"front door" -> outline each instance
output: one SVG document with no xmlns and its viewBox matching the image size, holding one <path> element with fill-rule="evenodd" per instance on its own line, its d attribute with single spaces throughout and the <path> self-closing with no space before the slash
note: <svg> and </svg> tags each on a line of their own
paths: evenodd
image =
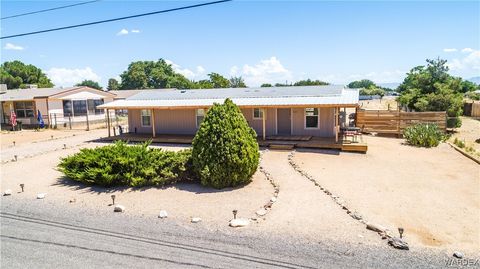
<svg viewBox="0 0 480 269">
<path fill-rule="evenodd" d="M 289 108 L 280 108 L 278 109 L 277 110 L 277 134 L 280 135 L 291 135 L 291 109 Z"/>
</svg>

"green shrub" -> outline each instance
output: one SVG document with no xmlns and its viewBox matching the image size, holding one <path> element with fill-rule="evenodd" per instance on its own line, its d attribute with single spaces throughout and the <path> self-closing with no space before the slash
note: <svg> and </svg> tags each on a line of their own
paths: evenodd
<svg viewBox="0 0 480 269">
<path fill-rule="evenodd" d="M 463 148 L 465 147 L 465 143 L 461 140 L 460 140 L 457 138 L 454 139 L 454 144 L 458 146 L 459 148 Z"/>
<path fill-rule="evenodd" d="M 223 104 L 215 104 L 210 108 L 201 124 L 199 129 L 193 141 L 192 158 L 195 172 L 200 178 L 202 185 L 211 186 L 215 188 L 221 188 L 237 186 L 249 183 L 259 164 L 259 149 L 255 131 L 249 126 L 240 110 L 231 100 L 227 99 Z"/>
<path fill-rule="evenodd" d="M 409 144 L 422 147 L 434 147 L 438 146 L 440 142 L 444 140 L 444 135 L 441 131 L 436 124 L 421 123 L 406 128 L 403 133 L 405 138 Z"/>
<path fill-rule="evenodd" d="M 74 180 L 88 184 L 106 186 L 142 186 L 171 184 L 183 180 L 187 180 L 191 178 L 192 165 L 191 158 L 191 150 L 184 150 L 177 152 L 163 150 L 159 149 L 149 148 L 149 143 L 131 146 L 124 142 L 119 141 L 112 145 L 90 149 L 82 149 L 80 152 L 62 159 L 58 167 L 66 176 Z"/>
<path fill-rule="evenodd" d="M 456 117 L 452 118 L 448 118 L 447 121 L 447 128 L 457 128 L 461 127 L 462 122 L 461 119 L 462 118 Z"/>
</svg>

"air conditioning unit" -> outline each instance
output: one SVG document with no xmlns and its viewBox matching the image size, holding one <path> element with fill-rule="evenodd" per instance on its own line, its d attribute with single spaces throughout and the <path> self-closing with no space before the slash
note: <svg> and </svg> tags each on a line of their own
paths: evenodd
<svg viewBox="0 0 480 269">
<path fill-rule="evenodd" d="M 7 85 L 5 84 L 0 84 L 0 93 L 6 93 L 7 89 Z"/>
</svg>

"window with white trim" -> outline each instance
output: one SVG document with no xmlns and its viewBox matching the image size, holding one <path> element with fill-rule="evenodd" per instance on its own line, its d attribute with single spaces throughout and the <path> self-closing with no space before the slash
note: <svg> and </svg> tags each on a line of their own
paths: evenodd
<svg viewBox="0 0 480 269">
<path fill-rule="evenodd" d="M 254 119 L 258 120 L 263 119 L 263 109 L 259 108 L 254 108 L 253 111 L 253 119 Z"/>
<path fill-rule="evenodd" d="M 143 127 L 147 127 L 151 126 L 151 111 L 149 110 L 141 110 L 141 124 Z"/>
<path fill-rule="evenodd" d="M 34 106 L 33 102 L 26 101 L 24 102 L 16 102 L 14 103 L 15 107 L 15 111 L 17 119 L 18 118 L 31 118 L 35 117 L 34 112 Z"/>
<path fill-rule="evenodd" d="M 319 126 L 319 113 L 318 108 L 305 108 L 305 128 L 318 128 Z"/>
<path fill-rule="evenodd" d="M 196 109 L 196 127 L 198 128 L 202 122 L 205 116 L 205 109 Z"/>
</svg>

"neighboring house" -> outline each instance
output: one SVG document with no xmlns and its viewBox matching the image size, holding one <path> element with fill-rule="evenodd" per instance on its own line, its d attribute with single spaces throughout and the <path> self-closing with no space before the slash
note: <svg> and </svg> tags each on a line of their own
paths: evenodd
<svg viewBox="0 0 480 269">
<path fill-rule="evenodd" d="M 74 123 L 88 121 L 105 120 L 104 109 L 99 109 L 98 106 L 105 103 L 113 101 L 115 94 L 83 86 L 78 87 L 58 88 L 40 88 L 18 89 L 7 90 L 0 92 L 1 124 L 9 124 L 11 111 L 14 110 L 17 118 L 23 125 L 35 125 L 38 123 L 37 118 L 37 111 L 41 112 L 45 124 L 53 126 L 68 123 Z"/>
<path fill-rule="evenodd" d="M 346 89 L 342 86 L 329 85 L 329 86 L 276 87 L 262 88 L 239 88 L 184 90 L 148 90 L 129 97 L 124 100 L 118 100 L 99 106 L 108 110 L 127 109 L 128 113 L 129 133 L 150 134 L 154 137 L 159 134 L 177 134 L 194 135 L 198 129 L 209 107 L 216 103 L 222 103 L 227 97 L 238 105 L 250 126 L 264 139 L 268 136 L 278 135 L 287 136 L 291 135 L 302 136 L 334 137 L 338 142 L 340 108 L 357 107 L 359 99 L 359 89 Z"/>
</svg>

